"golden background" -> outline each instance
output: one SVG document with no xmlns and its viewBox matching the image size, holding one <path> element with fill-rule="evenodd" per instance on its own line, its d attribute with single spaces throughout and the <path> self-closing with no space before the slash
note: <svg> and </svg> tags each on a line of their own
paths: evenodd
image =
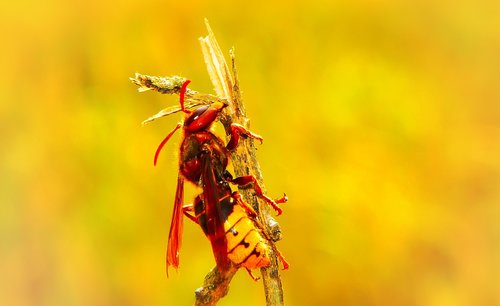
<svg viewBox="0 0 500 306">
<path fill-rule="evenodd" d="M 301 4 L 287 1 L 224 1 L 178 2 L 154 1 L 48 1 L 5 2 L 0 13 L 1 44 L 0 53 L 0 299 L 2 305 L 191 305 L 193 293 L 214 263 L 209 244 L 198 227 L 186 221 L 180 270 L 167 279 L 165 272 L 165 250 L 177 175 L 176 162 L 178 135 L 165 147 L 158 168 L 152 165 L 154 149 L 181 117 L 174 115 L 141 128 L 140 122 L 163 107 L 178 104 L 177 97 L 138 92 L 128 79 L 136 72 L 155 75 L 179 74 L 192 80 L 191 89 L 212 92 L 197 38 L 206 35 L 203 18 L 207 16 L 223 50 L 236 46 L 239 75 L 252 130 L 266 138 L 257 151 L 269 196 L 276 197 L 286 192 L 290 199 L 279 221 L 285 236 L 278 246 L 292 266 L 282 273 L 286 305 L 500 305 L 500 5 L 485 1 L 422 1 L 402 4 L 389 1 L 308 1 Z M 219 305 L 264 305 L 263 287 L 240 271 L 233 280 L 229 294 Z M 186 199 L 187 203 L 197 191 L 190 187 Z"/>
</svg>

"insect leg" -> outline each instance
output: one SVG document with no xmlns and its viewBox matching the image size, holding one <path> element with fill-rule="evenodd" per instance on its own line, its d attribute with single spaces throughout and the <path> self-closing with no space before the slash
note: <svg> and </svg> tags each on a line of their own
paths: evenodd
<svg viewBox="0 0 500 306">
<path fill-rule="evenodd" d="M 283 266 L 283 270 L 287 270 L 289 268 L 289 264 L 288 263 L 285 259 L 281 252 L 273 245 L 273 248 L 276 255 L 281 262 Z"/>
<path fill-rule="evenodd" d="M 261 280 L 260 279 L 260 277 L 255 277 L 257 276 L 253 275 L 252 271 L 250 269 L 246 268 L 247 271 L 250 277 L 255 281 Z"/>
<path fill-rule="evenodd" d="M 257 195 L 265 200 L 268 204 L 272 206 L 274 210 L 279 214 L 277 215 L 281 215 L 282 211 L 282 209 L 277 205 L 280 203 L 285 203 L 288 199 L 286 195 L 285 195 L 281 198 L 274 200 L 269 197 L 263 193 L 262 189 L 258 182 L 254 176 L 248 175 L 250 176 L 244 176 L 232 179 L 229 181 L 241 187 L 245 187 L 248 185 L 252 184 L 255 191 Z"/>
<path fill-rule="evenodd" d="M 255 218 L 257 215 L 256 211 L 248 204 L 244 201 L 243 200 L 241 194 L 238 192 L 236 191 L 232 193 L 232 197 L 236 200 L 241 207 L 243 207 L 248 215 Z"/>
<path fill-rule="evenodd" d="M 231 125 L 231 138 L 229 142 L 226 147 L 230 151 L 235 149 L 239 143 L 239 139 L 241 135 L 255 139 L 260 141 L 261 145 L 263 141 L 263 137 L 259 135 L 251 132 L 241 125 L 239 124 L 234 123 L 232 124 Z"/>
<path fill-rule="evenodd" d="M 190 212 L 194 211 L 194 206 L 193 204 L 190 204 L 183 206 L 183 212 L 185 216 L 189 218 L 189 219 L 197 224 L 199 224 L 199 222 L 196 216 L 195 216 L 188 212 Z"/>
</svg>

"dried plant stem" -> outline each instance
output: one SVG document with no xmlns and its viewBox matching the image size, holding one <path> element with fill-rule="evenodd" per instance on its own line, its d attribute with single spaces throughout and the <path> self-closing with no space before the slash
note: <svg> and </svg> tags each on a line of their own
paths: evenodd
<svg viewBox="0 0 500 306">
<path fill-rule="evenodd" d="M 221 120 L 225 127 L 229 136 L 228 128 L 232 122 L 240 123 L 249 129 L 249 120 L 246 116 L 245 109 L 240 95 L 239 86 L 235 64 L 234 50 L 230 51 L 231 61 L 232 75 L 224 58 L 223 54 L 207 21 L 205 21 L 208 32 L 208 36 L 199 39 L 200 41 L 207 69 L 216 92 L 219 97 L 225 99 L 229 102 L 229 106 L 226 110 L 225 115 Z M 256 155 L 256 151 L 252 140 L 242 141 L 239 150 L 231 156 L 232 162 L 236 176 L 252 175 L 256 177 L 260 185 L 264 187 L 262 175 Z M 270 267 L 261 269 L 267 305 L 272 306 L 283 305 L 283 294 L 277 257 L 273 254 L 272 259 L 272 264 Z M 262 222 L 268 227 L 272 219 L 273 229 L 268 229 L 271 237 L 278 239 L 277 235 L 272 233 L 280 233 L 279 227 L 270 214 L 266 204 L 263 203 L 248 190 L 240 190 L 245 200 L 253 206 L 260 214 Z M 212 295 L 211 299 L 214 304 L 205 304 L 198 301 L 199 296 L 198 293 L 200 289 L 208 288 L 212 288 L 215 283 L 205 282 L 203 287 L 197 290 L 197 301 L 195 305 L 213 305 L 223 296 L 219 296 L 215 293 L 226 292 L 228 290 L 204 290 L 205 295 Z M 231 279 L 233 272 L 231 271 L 226 275 L 220 275 L 214 278 L 219 286 L 225 285 L 229 285 L 229 281 L 225 282 L 219 282 L 220 279 Z M 212 279 L 212 272 L 218 269 L 214 268 L 205 279 Z"/>
</svg>

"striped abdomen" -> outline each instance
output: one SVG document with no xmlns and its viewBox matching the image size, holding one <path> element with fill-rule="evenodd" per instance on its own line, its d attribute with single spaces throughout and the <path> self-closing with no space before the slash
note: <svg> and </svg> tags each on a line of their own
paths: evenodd
<svg viewBox="0 0 500 306">
<path fill-rule="evenodd" d="M 225 235 L 227 242 L 227 256 L 235 266 L 249 269 L 253 269 L 270 266 L 270 258 L 271 248 L 266 238 L 262 235 L 261 230 L 257 224 L 248 215 L 244 208 L 238 204 L 230 194 L 219 201 L 222 214 L 225 220 L 224 225 Z M 205 233 L 207 233 L 206 216 L 203 212 L 204 210 L 203 204 L 200 200 L 195 207 L 197 217 L 201 226 Z"/>
</svg>

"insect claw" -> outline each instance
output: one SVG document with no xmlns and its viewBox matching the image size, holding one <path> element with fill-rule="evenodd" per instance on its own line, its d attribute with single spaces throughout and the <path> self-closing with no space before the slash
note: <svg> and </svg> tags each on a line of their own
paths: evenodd
<svg viewBox="0 0 500 306">
<path fill-rule="evenodd" d="M 284 257 L 279 250 L 275 248 L 274 250 L 276 255 L 277 255 L 278 258 L 281 262 L 283 266 L 283 270 L 287 270 L 289 268 L 289 264 L 288 263 L 285 259 Z"/>
<path fill-rule="evenodd" d="M 251 270 L 247 268 L 246 269 L 252 279 L 257 282 L 259 279 L 260 281 L 260 277 L 258 277 L 254 276 Z"/>
<path fill-rule="evenodd" d="M 276 208 L 277 214 L 277 216 L 280 216 L 282 213 L 282 209 L 278 208 L 277 210 Z"/>
<path fill-rule="evenodd" d="M 286 203 L 288 200 L 288 198 L 286 194 L 284 192 L 284 196 L 281 198 L 275 200 L 276 203 L 279 204 Z"/>
<path fill-rule="evenodd" d="M 281 202 L 275 201 L 271 199 L 266 199 L 266 200 L 272 207 L 277 213 L 277 216 L 279 216 L 281 215 L 283 211 L 278 205 L 278 203 L 282 203 Z"/>
</svg>

